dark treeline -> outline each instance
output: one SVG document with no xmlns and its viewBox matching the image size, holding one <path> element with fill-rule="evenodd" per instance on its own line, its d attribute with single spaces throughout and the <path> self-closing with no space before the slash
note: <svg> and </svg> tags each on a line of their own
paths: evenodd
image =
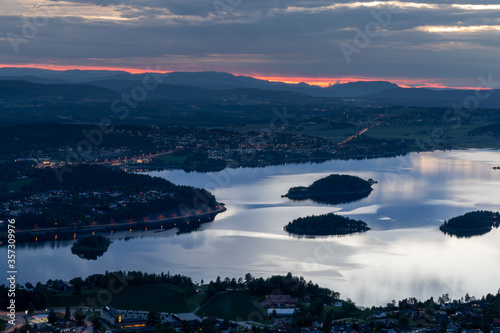
<svg viewBox="0 0 500 333">
<path fill-rule="evenodd" d="M 0 156 L 4 154 L 8 156 L 24 151 L 31 151 L 35 152 L 40 150 L 54 153 L 58 152 L 59 148 L 68 147 L 76 148 L 82 140 L 88 139 L 83 133 L 101 131 L 100 126 L 96 124 L 70 124 L 42 123 L 40 124 L 28 124 L 2 127 L 0 134 Z M 114 131 L 110 132 L 104 134 L 102 144 L 97 148 L 118 149 L 124 147 L 128 148 L 132 154 L 138 154 L 141 150 L 149 152 L 153 146 L 153 139 L 145 135 L 133 135 L 133 133 L 144 131 L 151 131 L 151 128 L 146 126 L 122 125 L 117 125 Z"/>
<path fill-rule="evenodd" d="M 338 299 L 339 293 L 333 291 L 327 288 L 323 288 L 311 281 L 308 282 L 302 277 L 293 276 L 290 272 L 286 275 L 277 275 L 266 278 L 255 278 L 250 273 L 246 273 L 244 280 L 240 277 L 237 281 L 234 277 L 231 279 L 227 277 L 223 280 L 219 277 L 215 281 L 209 281 L 207 293 L 208 298 L 216 294 L 229 288 L 236 288 L 244 286 L 250 295 L 256 296 L 259 295 L 282 294 L 288 294 L 294 297 L 301 298 L 308 294 L 320 298 L 324 303 L 329 303 L 334 299 Z"/>
<path fill-rule="evenodd" d="M 28 177 L 32 177 L 36 175 L 37 171 L 38 170 L 34 169 L 35 162 L 27 161 L 14 162 L 12 161 L 4 161 L 0 163 L 0 182 L 7 182 L 5 183 L 12 182 L 18 180 L 18 176 L 25 175 Z M 5 188 L 2 192 L 7 192 Z M 0 184 L 0 189 L 2 188 Z"/>
<path fill-rule="evenodd" d="M 74 278 L 69 281 L 73 287 L 72 294 L 79 295 L 84 288 L 98 288 L 105 289 L 114 288 L 118 285 L 126 286 L 131 285 L 158 284 L 165 283 L 179 286 L 189 293 L 195 293 L 194 285 L 191 278 L 180 274 L 160 273 L 161 274 L 132 271 L 130 272 L 107 272 L 103 274 L 93 274 L 84 279 L 80 277 Z M 59 290 L 58 280 L 49 280 L 43 285 L 40 281 L 31 289 L 21 288 L 18 284 L 15 290 L 16 308 L 18 311 L 44 309 L 52 306 L 52 302 L 51 297 L 53 290 Z M 0 285 L 0 306 L 5 310 L 9 304 L 11 297 L 8 296 L 9 292 L 9 287 L 5 285 Z"/>
<path fill-rule="evenodd" d="M 493 124 L 488 125 L 480 127 L 479 127 L 471 131 L 469 131 L 468 135 L 471 136 L 475 136 L 479 135 L 488 134 L 493 136 L 497 138 L 500 136 L 500 123 L 495 123 Z"/>
</svg>

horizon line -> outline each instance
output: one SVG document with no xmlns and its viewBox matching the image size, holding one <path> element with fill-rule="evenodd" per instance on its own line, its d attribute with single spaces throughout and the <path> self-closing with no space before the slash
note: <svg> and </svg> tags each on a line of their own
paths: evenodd
<svg viewBox="0 0 500 333">
<path fill-rule="evenodd" d="M 157 73 L 166 74 L 176 72 L 214 72 L 227 73 L 236 76 L 244 76 L 271 82 L 278 82 L 290 84 L 296 84 L 305 83 L 313 86 L 317 86 L 324 88 L 338 84 L 342 84 L 354 82 L 366 82 L 383 81 L 393 83 L 402 88 L 419 88 L 442 89 L 473 90 L 484 90 L 489 88 L 477 87 L 452 86 L 441 83 L 430 83 L 425 80 L 421 80 L 404 78 L 382 78 L 357 76 L 351 77 L 317 77 L 287 76 L 269 76 L 258 74 L 244 74 L 210 70 L 204 71 L 180 71 L 145 69 L 140 69 L 132 67 L 81 66 L 59 65 L 31 64 L 22 65 L 12 64 L 0 64 L 0 69 L 5 68 L 23 68 L 42 69 L 61 72 L 72 70 L 79 70 L 83 71 L 87 70 L 125 72 L 132 74 Z"/>
</svg>

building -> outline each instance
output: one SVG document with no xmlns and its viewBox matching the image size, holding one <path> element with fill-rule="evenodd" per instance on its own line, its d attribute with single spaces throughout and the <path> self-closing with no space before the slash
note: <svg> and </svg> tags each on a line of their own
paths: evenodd
<svg viewBox="0 0 500 333">
<path fill-rule="evenodd" d="M 298 301 L 297 299 L 293 298 L 292 299 L 290 295 L 281 294 L 278 294 L 274 295 L 266 295 L 266 305 L 269 307 L 295 307 Z"/>
<path fill-rule="evenodd" d="M 117 323 L 121 323 L 122 321 L 122 317 L 120 313 L 110 305 L 105 305 L 101 310 L 101 319 L 102 319 L 108 322 L 113 325 Z"/>
<path fill-rule="evenodd" d="M 116 324 L 116 326 L 120 328 L 129 330 L 130 329 L 139 329 L 147 326 L 146 325 L 147 321 L 143 319 L 133 318 L 126 318 L 128 319 L 124 319 Z"/>
<path fill-rule="evenodd" d="M 279 316 L 291 316 L 295 313 L 296 309 L 294 308 L 278 309 L 280 308 L 269 308 L 267 311 L 268 316 L 274 315 Z"/>
</svg>

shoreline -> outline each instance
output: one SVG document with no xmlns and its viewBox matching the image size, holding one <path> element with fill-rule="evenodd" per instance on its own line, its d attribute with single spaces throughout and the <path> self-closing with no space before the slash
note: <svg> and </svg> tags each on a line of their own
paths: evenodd
<svg viewBox="0 0 500 333">
<path fill-rule="evenodd" d="M 121 223 L 98 225 L 91 225 L 76 227 L 53 228 L 21 230 L 16 230 L 16 239 L 17 243 L 33 243 L 54 240 L 76 239 L 78 235 L 85 235 L 90 233 L 108 231 L 120 231 L 129 229 L 132 230 L 154 228 L 158 227 L 163 230 L 166 230 L 181 226 L 186 226 L 193 222 L 193 225 L 212 222 L 218 214 L 226 211 L 225 204 L 219 203 L 217 209 L 199 214 L 186 215 L 175 217 L 169 217 L 161 219 L 153 219 L 146 221 L 136 221 Z M 5 236 L 0 239 L 0 247 L 7 245 Z M 70 236 L 69 238 L 65 236 Z"/>
</svg>

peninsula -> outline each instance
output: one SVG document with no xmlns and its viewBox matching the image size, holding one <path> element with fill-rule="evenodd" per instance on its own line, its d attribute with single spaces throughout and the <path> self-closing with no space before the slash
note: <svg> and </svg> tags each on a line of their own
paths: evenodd
<svg viewBox="0 0 500 333">
<path fill-rule="evenodd" d="M 491 231 L 493 227 L 496 228 L 500 227 L 500 215 L 498 212 L 486 211 L 476 211 L 474 212 L 469 212 L 460 216 L 452 218 L 441 225 L 440 229 L 444 234 L 460 237 L 468 237 L 486 234 Z"/>
<path fill-rule="evenodd" d="M 14 190 L 0 194 L 0 215 L 15 219 L 16 225 L 17 242 L 25 242 L 77 238 L 82 234 L 96 231 L 140 229 L 150 228 L 167 229 L 191 223 L 191 225 L 212 221 L 217 214 L 225 210 L 224 205 L 217 202 L 214 196 L 206 190 L 187 186 L 175 185 L 165 179 L 127 172 L 102 166 L 81 164 L 73 167 L 65 174 L 62 183 L 57 176 L 58 169 L 44 168 L 35 168 L 26 162 L 20 162 L 15 166 L 18 170 L 16 177 L 22 176 L 22 180 L 14 180 L 23 183 Z M 4 240 L 3 232 L 0 243 Z"/>
<path fill-rule="evenodd" d="M 373 179 L 365 180 L 356 176 L 346 175 L 332 174 L 316 181 L 307 187 L 301 186 L 290 188 L 287 194 L 281 196 L 294 200 L 305 200 L 310 199 L 318 202 L 334 204 L 344 203 L 359 200 L 369 195 L 373 189 L 371 186 L 376 183 Z"/>
<path fill-rule="evenodd" d="M 284 228 L 284 230 L 296 235 L 319 236 L 346 235 L 354 233 L 365 232 L 370 229 L 365 222 L 338 215 L 332 213 L 315 216 L 310 216 L 298 218 L 288 223 Z"/>
</svg>

